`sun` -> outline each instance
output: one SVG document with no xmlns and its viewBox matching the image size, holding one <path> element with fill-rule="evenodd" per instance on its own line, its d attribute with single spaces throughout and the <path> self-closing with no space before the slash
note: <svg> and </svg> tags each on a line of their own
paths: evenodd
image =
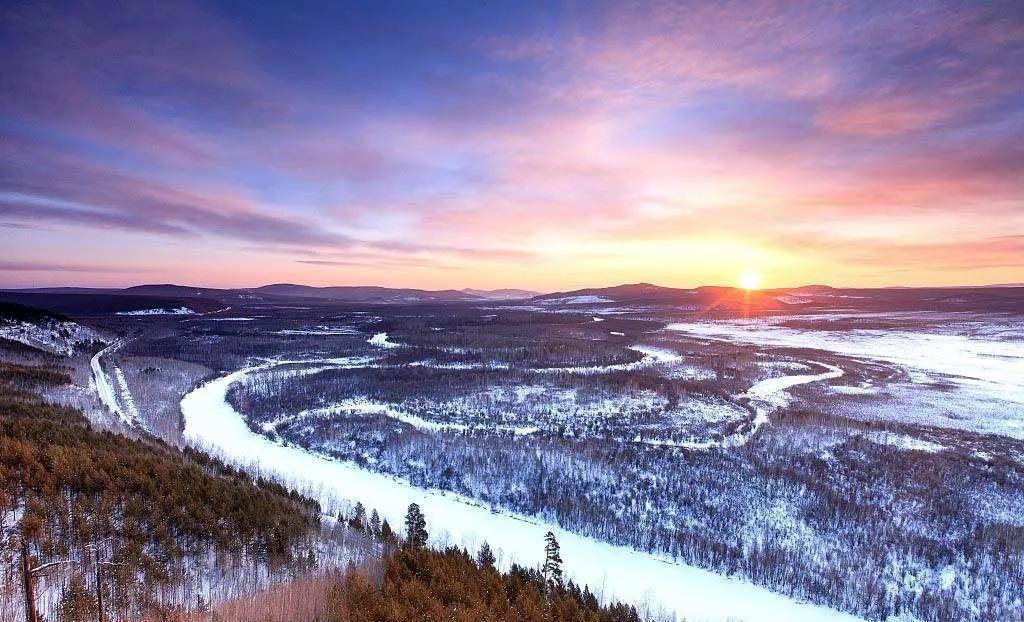
<svg viewBox="0 0 1024 622">
<path fill-rule="evenodd" d="M 739 278 L 740 287 L 746 290 L 755 290 L 759 288 L 761 283 L 761 275 L 755 272 L 747 271 L 742 274 Z"/>
</svg>

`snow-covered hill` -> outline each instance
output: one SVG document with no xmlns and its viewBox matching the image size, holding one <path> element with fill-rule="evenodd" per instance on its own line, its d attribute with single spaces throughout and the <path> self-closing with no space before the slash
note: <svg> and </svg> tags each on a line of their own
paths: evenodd
<svg viewBox="0 0 1024 622">
<path fill-rule="evenodd" d="M 92 328 L 77 323 L 65 317 L 14 304 L 0 303 L 0 338 L 18 342 L 44 351 L 69 357 L 77 350 L 93 342 L 103 342 L 107 341 L 99 332 Z"/>
</svg>

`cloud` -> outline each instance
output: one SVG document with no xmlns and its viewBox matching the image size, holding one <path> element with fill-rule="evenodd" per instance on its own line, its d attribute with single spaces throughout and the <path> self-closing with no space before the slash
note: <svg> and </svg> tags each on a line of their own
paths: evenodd
<svg viewBox="0 0 1024 622">
<path fill-rule="evenodd" d="M 1024 18 L 1014 3 L 783 3 L 759 2 L 629 3 L 575 10 L 517 11 L 513 19 L 480 10 L 451 21 L 379 14 L 367 4 L 340 21 L 316 12 L 254 6 L 241 16 L 226 8 L 184 3 L 159 8 L 141 2 L 116 13 L 88 3 L 67 8 L 39 3 L 5 6 L 0 53 L 0 159 L 0 210 L 5 236 L 58 234 L 114 231 L 156 245 L 171 243 L 195 255 L 217 246 L 240 247 L 269 267 L 287 256 L 289 266 L 355 266 L 416 273 L 470 267 L 531 280 L 614 259 L 634 269 L 661 269 L 659 253 L 672 248 L 753 248 L 806 262 L 863 261 L 865 280 L 888 264 L 924 266 L 943 252 L 961 253 L 960 264 L 1003 264 L 1012 249 L 964 243 L 955 219 L 970 219 L 972 241 L 1022 231 L 1024 111 L 1019 94 L 1024 86 Z M 359 24 L 381 24 L 402 36 L 381 38 Z M 869 242 L 858 247 L 883 259 L 861 258 L 851 238 Z M 896 228 L 909 239 L 901 246 L 890 241 Z"/>
<path fill-rule="evenodd" d="M 87 273 L 125 273 L 129 274 L 151 272 L 153 268 L 145 268 L 134 266 L 117 266 L 103 265 L 69 264 L 37 262 L 0 261 L 0 272 L 64 272 Z"/>
</svg>

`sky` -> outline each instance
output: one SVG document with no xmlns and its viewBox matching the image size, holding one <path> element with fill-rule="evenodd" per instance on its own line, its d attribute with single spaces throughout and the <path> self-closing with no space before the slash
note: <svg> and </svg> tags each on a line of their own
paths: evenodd
<svg viewBox="0 0 1024 622">
<path fill-rule="evenodd" d="M 0 287 L 73 285 L 116 286 L 160 282 L 213 286 L 252 286 L 275 282 L 444 288 L 518 287 L 549 291 L 641 281 L 681 287 L 737 283 L 741 275 L 757 275 L 766 287 L 824 283 L 843 286 L 940 285 L 1024 282 L 1024 4 L 1018 0 L 983 2 L 471 2 L 140 2 L 5 2 L 0 9 Z"/>
</svg>

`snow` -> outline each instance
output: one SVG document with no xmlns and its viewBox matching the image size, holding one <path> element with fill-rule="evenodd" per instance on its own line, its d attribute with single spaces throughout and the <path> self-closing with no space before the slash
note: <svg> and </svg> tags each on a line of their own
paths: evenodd
<svg viewBox="0 0 1024 622">
<path fill-rule="evenodd" d="M 142 426 L 142 420 L 137 406 L 122 369 L 115 363 L 111 363 L 114 373 L 114 380 L 109 376 L 103 368 L 102 359 L 125 345 L 127 341 L 119 339 L 95 354 L 90 360 L 90 366 L 92 373 L 92 382 L 90 386 L 94 387 L 100 400 L 106 408 L 128 426 Z"/>
<path fill-rule="evenodd" d="M 571 305 L 594 304 L 610 303 L 615 301 L 604 297 L 592 295 L 583 295 L 579 296 L 572 296 L 549 299 L 538 301 L 537 304 L 544 305 Z"/>
<path fill-rule="evenodd" d="M 118 395 L 123 406 L 122 412 L 125 419 L 130 423 L 141 425 L 141 418 L 135 402 L 122 369 L 115 363 L 113 366 L 118 388 Z"/>
<path fill-rule="evenodd" d="M 873 442 L 909 451 L 919 451 L 931 453 L 935 453 L 944 450 L 944 446 L 938 443 L 916 438 L 903 434 L 898 434 L 886 432 L 873 432 L 862 435 Z"/>
<path fill-rule="evenodd" d="M 71 356 L 81 344 L 97 341 L 105 342 L 107 339 L 102 338 L 99 333 L 91 328 L 72 322 L 43 320 L 42 324 L 23 321 L 4 321 L 0 318 L 0 338 L 14 341 L 55 354 L 66 356 Z"/>
<path fill-rule="evenodd" d="M 775 409 L 783 407 L 788 404 L 790 397 L 786 391 L 794 386 L 838 378 L 845 374 L 841 368 L 823 363 L 813 363 L 829 370 L 818 374 L 798 375 L 775 377 L 759 381 L 738 397 L 749 399 L 754 408 L 755 414 L 750 426 L 745 430 L 737 432 L 720 440 L 693 441 L 673 442 L 672 445 L 697 450 L 704 450 L 718 447 L 726 449 L 739 447 L 747 443 L 760 428 L 769 422 L 769 416 Z"/>
<path fill-rule="evenodd" d="M 600 322 L 604 321 L 604 318 L 593 316 L 592 319 L 593 322 Z"/>
<path fill-rule="evenodd" d="M 895 368 L 894 380 L 880 387 L 836 387 L 831 390 L 838 395 L 863 396 L 870 392 L 879 396 L 879 400 L 858 400 L 854 406 L 859 417 L 891 419 L 1024 439 L 1024 392 L 1021 381 L 1024 376 L 1024 321 L 1011 314 L 895 312 L 871 313 L 798 315 L 746 320 L 671 324 L 666 328 L 712 339 L 774 347 L 793 347 L 817 349 Z M 796 328 L 780 324 L 794 321 L 822 323 L 820 328 Z M 879 322 L 892 328 L 877 329 Z M 858 322 L 872 328 L 855 328 Z"/>
<path fill-rule="evenodd" d="M 753 400 L 758 400 L 772 403 L 778 406 L 784 406 L 788 400 L 788 395 L 784 392 L 789 388 L 808 383 L 838 378 L 845 374 L 841 368 L 823 363 L 815 363 L 829 370 L 819 374 L 784 376 L 761 380 L 750 387 L 742 397 L 747 397 Z"/>
<path fill-rule="evenodd" d="M 206 383 L 185 396 L 180 405 L 185 421 L 184 437 L 189 443 L 320 499 L 327 506 L 340 497 L 361 502 L 368 508 L 374 508 L 393 525 L 402 524 L 407 504 L 417 502 L 425 512 L 433 544 L 454 543 L 474 549 L 485 540 L 498 551 L 502 566 L 515 562 L 530 565 L 540 564 L 543 551 L 543 534 L 551 528 L 561 543 L 566 575 L 605 596 L 639 604 L 649 602 L 688 620 L 766 622 L 852 622 L 858 618 L 828 608 L 797 601 L 742 580 L 675 563 L 670 559 L 583 537 L 526 516 L 494 511 L 462 496 L 446 492 L 418 489 L 406 481 L 364 470 L 351 463 L 331 460 L 295 447 L 281 445 L 251 431 L 226 399 L 228 388 L 254 371 L 269 369 L 281 363 L 271 363 L 243 369 Z"/>
<path fill-rule="evenodd" d="M 808 304 L 813 302 L 814 297 L 806 295 L 793 294 L 791 295 L 783 295 L 775 297 L 776 300 L 785 304 L 795 305 Z"/>
<path fill-rule="evenodd" d="M 624 336 L 624 333 L 615 331 L 612 331 L 608 334 L 612 335 L 617 336 Z"/>
<path fill-rule="evenodd" d="M 837 385 L 834 385 L 829 388 L 832 392 L 843 395 L 855 396 L 864 395 L 871 395 L 876 394 L 880 391 L 877 387 L 867 386 Z"/>
<path fill-rule="evenodd" d="M 348 399 L 328 406 L 301 412 L 293 418 L 297 419 L 341 413 L 348 413 L 375 414 L 388 417 L 407 424 L 423 431 L 437 432 L 449 430 L 458 431 L 467 431 L 471 427 L 462 424 L 434 422 L 402 411 L 389 404 L 374 401 L 367 398 L 358 397 Z M 280 420 L 274 423 L 273 427 L 279 424 Z"/>
<path fill-rule="evenodd" d="M 530 371 L 542 373 L 562 373 L 595 374 L 617 371 L 629 371 L 659 365 L 664 365 L 682 362 L 682 357 L 672 351 L 643 345 L 633 345 L 627 347 L 644 355 L 641 360 L 629 363 L 606 365 L 567 367 L 534 368 Z"/>
<path fill-rule="evenodd" d="M 358 335 L 359 331 L 354 328 L 346 326 L 340 326 L 336 327 L 328 326 L 316 326 L 316 327 L 305 329 L 285 329 L 277 331 L 275 334 L 284 335 L 318 335 L 322 336 L 353 335 Z"/>
<path fill-rule="evenodd" d="M 991 322 L 979 317 L 978 321 L 986 325 L 984 332 L 973 323 L 964 323 L 962 328 L 950 327 L 947 331 L 858 329 L 836 330 L 795 329 L 777 325 L 778 318 L 771 322 L 758 320 L 738 320 L 708 323 L 671 323 L 667 329 L 708 337 L 740 341 L 760 345 L 813 348 L 850 356 L 895 363 L 925 374 L 942 376 L 965 389 L 978 391 L 995 398 L 1024 405 L 1024 392 L 1021 388 L 1021 380 L 1024 376 L 1024 324 L 1008 324 L 996 318 L 989 318 Z M 783 319 L 810 319 L 816 316 L 791 316 Z M 992 329 L 997 327 L 999 338 L 992 336 Z M 897 317 L 897 314 L 882 314 L 883 317 Z"/>
<path fill-rule="evenodd" d="M 402 346 L 398 343 L 389 341 L 387 331 L 375 334 L 366 341 L 373 346 L 384 348 L 394 348 Z"/>
<path fill-rule="evenodd" d="M 102 357 L 113 352 L 123 344 L 119 339 L 97 353 L 90 359 L 90 365 L 92 372 L 93 380 L 99 399 L 110 412 L 116 415 L 126 423 L 131 423 L 129 416 L 123 411 L 117 401 L 114 388 L 102 366 Z"/>
<path fill-rule="evenodd" d="M 436 369 L 457 370 L 491 369 L 493 370 L 510 368 L 508 364 L 493 361 L 486 363 L 463 363 L 459 362 L 443 363 L 439 363 L 431 359 L 426 360 L 415 361 L 408 364 L 412 367 L 424 367 Z"/>
<path fill-rule="evenodd" d="M 116 315 L 123 316 L 141 316 L 164 315 L 194 315 L 195 311 L 187 307 L 184 306 L 170 309 L 159 308 L 155 308 L 138 310 L 124 311 L 117 312 Z"/>
</svg>

